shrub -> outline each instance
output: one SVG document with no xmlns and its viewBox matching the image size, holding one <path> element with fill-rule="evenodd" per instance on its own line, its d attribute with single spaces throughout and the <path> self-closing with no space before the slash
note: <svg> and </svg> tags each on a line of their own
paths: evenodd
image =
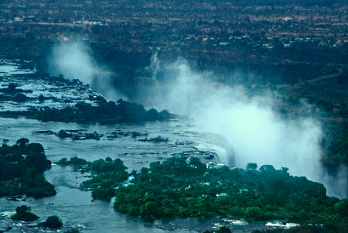
<svg viewBox="0 0 348 233">
<path fill-rule="evenodd" d="M 39 225 L 44 227 L 51 228 L 53 229 L 62 227 L 63 223 L 62 222 L 59 218 L 60 217 L 55 216 L 51 216 L 47 218 L 45 222 L 40 223 Z"/>
<path fill-rule="evenodd" d="M 34 221 L 40 218 L 36 215 L 30 212 L 31 211 L 30 207 L 25 206 L 27 205 L 23 205 L 16 208 L 16 214 L 11 217 L 11 218 L 15 220 L 26 221 Z"/>
</svg>

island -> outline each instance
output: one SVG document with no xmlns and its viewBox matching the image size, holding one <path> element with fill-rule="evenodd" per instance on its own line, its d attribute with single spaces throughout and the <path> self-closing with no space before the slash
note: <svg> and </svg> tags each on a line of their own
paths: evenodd
<svg viewBox="0 0 348 233">
<path fill-rule="evenodd" d="M 106 158 L 91 162 L 75 157 L 69 160 L 65 158 L 58 163 L 63 166 L 72 166 L 79 172 L 91 172 L 91 178 L 81 184 L 81 190 L 92 190 L 92 198 L 107 201 L 116 196 L 114 207 L 116 211 L 138 218 L 145 222 L 153 222 L 158 219 L 165 220 L 180 218 L 196 217 L 205 220 L 212 218 L 227 219 L 240 219 L 246 222 L 271 221 L 281 221 L 285 223 L 295 223 L 297 229 L 312 229 L 325 232 L 334 229 L 343 232 L 347 229 L 348 217 L 348 200 L 327 196 L 325 187 L 319 183 L 310 181 L 304 177 L 291 176 L 286 166 L 277 171 L 272 165 L 264 165 L 259 168 L 256 163 L 249 163 L 246 169 L 223 166 L 208 166 L 195 157 L 178 154 L 162 162 L 154 162 L 138 171 L 126 172 L 126 168 L 120 159 Z"/>
<path fill-rule="evenodd" d="M 24 195 L 37 198 L 51 196 L 55 195 L 56 193 L 54 186 L 47 181 L 44 176 L 44 172 L 51 167 L 51 162 L 46 157 L 43 146 L 38 143 L 29 143 L 29 140 L 25 138 L 20 138 L 13 146 L 7 145 L 6 139 L 0 148 L 0 196 L 9 196 Z"/>
</svg>

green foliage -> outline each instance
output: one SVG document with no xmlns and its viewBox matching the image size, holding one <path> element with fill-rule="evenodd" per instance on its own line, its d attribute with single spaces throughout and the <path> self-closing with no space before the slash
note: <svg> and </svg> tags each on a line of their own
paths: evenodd
<svg viewBox="0 0 348 233">
<path fill-rule="evenodd" d="M 116 198 L 113 208 L 122 213 L 127 213 L 133 216 L 139 216 L 144 221 L 150 222 L 156 219 L 165 219 L 177 217 L 196 217 L 209 218 L 213 216 L 224 218 L 243 218 L 249 221 L 278 220 L 289 220 L 294 222 L 311 224 L 324 223 L 328 226 L 338 221 L 342 222 L 347 221 L 346 209 L 347 201 L 340 201 L 336 198 L 327 198 L 325 188 L 321 184 L 307 180 L 305 177 L 293 177 L 287 171 L 274 169 L 272 165 L 263 165 L 261 171 L 256 170 L 232 169 L 225 167 L 214 169 L 206 169 L 205 165 L 200 162 L 198 158 L 188 158 L 181 155 L 170 158 L 163 162 L 152 162 L 149 169 L 144 168 L 138 173 L 134 174 L 135 178 L 132 185 L 118 187 L 115 192 Z"/>
<path fill-rule="evenodd" d="M 26 138 L 22 138 L 18 140 L 17 140 L 16 144 L 22 148 L 29 143 L 29 140 Z"/>
<path fill-rule="evenodd" d="M 63 166 L 71 166 L 73 167 L 75 171 L 79 171 L 83 172 L 88 171 L 88 164 L 91 164 L 84 159 L 82 159 L 77 157 L 73 157 L 69 160 L 66 159 L 68 158 L 63 158 L 60 160 L 59 160 L 57 164 Z"/>
<path fill-rule="evenodd" d="M 246 167 L 247 170 L 256 170 L 258 166 L 257 165 L 256 163 L 248 163 Z"/>
<path fill-rule="evenodd" d="M 170 158 L 165 161 L 161 164 L 158 162 L 154 162 L 150 164 L 150 171 L 154 173 L 156 173 L 168 175 L 187 176 L 194 175 L 204 175 L 202 174 L 206 171 L 206 167 L 205 164 L 201 163 L 198 158 L 193 157 L 189 158 L 183 155 L 180 154 L 178 155 Z"/>
<path fill-rule="evenodd" d="M 26 221 L 34 221 L 38 219 L 40 218 L 36 215 L 32 213 L 31 214 L 31 209 L 25 205 L 23 205 L 16 208 L 16 214 L 11 217 L 11 218 L 15 220 Z"/>
<path fill-rule="evenodd" d="M 45 154 L 41 153 L 31 153 L 27 155 L 25 161 L 27 166 L 36 168 L 37 172 L 42 173 L 49 168 L 50 168 L 51 164 L 52 163 L 48 160 L 46 158 Z"/>
<path fill-rule="evenodd" d="M 75 171 L 88 172 L 92 172 L 92 178 L 88 180 L 83 182 L 79 187 L 83 190 L 92 190 L 92 199 L 97 199 L 109 202 L 115 194 L 115 188 L 121 183 L 128 179 L 129 175 L 126 170 L 127 168 L 120 159 L 112 160 L 109 156 L 105 160 L 101 159 L 92 162 L 88 162 L 80 158 L 74 157 L 69 160 L 65 158 L 62 159 L 57 163 L 63 166 L 74 166 Z"/>
<path fill-rule="evenodd" d="M 23 194 L 37 198 L 56 195 L 56 192 L 53 185 L 46 181 L 43 175 L 44 171 L 50 168 L 51 162 L 46 157 L 42 145 L 37 143 L 29 143 L 28 139 L 23 138 L 18 140 L 16 144 L 12 146 L 8 146 L 7 144 L 3 144 L 0 148 L 0 196 L 16 195 Z"/>
<path fill-rule="evenodd" d="M 347 217 L 348 215 L 348 199 L 344 199 L 340 201 L 333 207 L 335 207 L 335 211 L 341 216 L 343 217 Z"/>
<path fill-rule="evenodd" d="M 86 123 L 92 123 L 97 122 L 105 124 L 120 122 L 133 122 L 156 121 L 164 121 L 174 117 L 174 115 L 165 110 L 159 113 L 153 109 L 146 111 L 142 105 L 125 101 L 121 99 L 116 102 L 110 101 L 111 102 L 101 101 L 98 106 L 93 106 L 89 104 L 81 102 L 72 107 L 67 107 L 63 109 L 46 108 L 38 110 L 32 109 L 25 114 L 29 117 L 40 120 L 45 121 L 71 122 Z M 70 136 L 66 131 L 59 131 L 58 136 L 62 138 Z"/>
<path fill-rule="evenodd" d="M 51 216 L 47 218 L 46 221 L 39 224 L 41 226 L 54 229 L 62 227 L 63 225 L 62 221 L 58 218 L 60 217 L 55 216 Z"/>
</svg>

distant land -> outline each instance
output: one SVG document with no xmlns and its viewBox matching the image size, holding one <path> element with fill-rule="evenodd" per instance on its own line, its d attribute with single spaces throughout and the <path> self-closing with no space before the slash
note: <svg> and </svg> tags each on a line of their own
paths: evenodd
<svg viewBox="0 0 348 233">
<path fill-rule="evenodd" d="M 111 68 L 118 80 L 124 80 L 124 89 L 133 83 L 144 82 L 144 78 L 150 75 L 143 68 L 149 64 L 151 55 L 157 51 L 160 58 L 175 60 L 178 56 L 182 56 L 196 64 L 199 69 L 213 69 L 217 74 L 217 80 L 225 83 L 238 82 L 258 83 L 291 84 L 328 74 L 340 68 L 347 74 L 348 26 L 347 12 L 348 6 L 347 1 L 319 0 L 288 0 L 278 1 L 270 0 L 224 1 L 220 0 L 186 1 L 129 1 L 94 0 L 54 1 L 25 1 L 15 2 L 6 0 L 0 2 L 0 56 L 36 60 L 41 69 L 45 69 L 44 63 L 52 45 L 58 41 L 82 40 L 90 44 L 94 57 Z M 239 71 L 243 77 L 235 81 L 229 73 Z"/>
</svg>

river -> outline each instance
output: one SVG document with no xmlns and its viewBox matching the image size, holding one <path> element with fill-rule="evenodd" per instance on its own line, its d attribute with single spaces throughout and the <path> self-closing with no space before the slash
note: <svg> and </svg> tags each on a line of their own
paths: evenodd
<svg viewBox="0 0 348 233">
<path fill-rule="evenodd" d="M 55 186 L 58 195 L 39 199 L 19 197 L 14 200 L 7 198 L 0 198 L 0 227 L 5 224 L 13 229 L 5 232 L 52 232 L 33 225 L 29 227 L 24 223 L 8 219 L 15 211 L 16 207 L 23 205 L 30 206 L 33 213 L 41 217 L 36 223 L 43 221 L 49 216 L 56 215 L 64 222 L 63 232 L 73 228 L 85 232 L 121 233 L 144 232 L 150 233 L 171 232 L 194 232 L 201 231 L 222 225 L 227 225 L 238 232 L 246 230 L 265 228 L 265 223 L 259 223 L 247 224 L 241 221 L 227 221 L 215 219 L 203 222 L 198 219 L 192 218 L 167 222 L 157 221 L 153 224 L 147 225 L 141 221 L 116 212 L 112 207 L 113 201 L 109 203 L 91 199 L 91 192 L 80 191 L 78 187 L 82 181 L 86 180 L 88 174 L 81 174 L 73 171 L 68 167 L 62 167 L 54 164 L 63 158 L 79 157 L 91 161 L 108 157 L 113 159 L 120 158 L 128 168 L 129 171 L 138 170 L 149 165 L 152 161 L 163 161 L 176 153 L 180 153 L 198 156 L 203 162 L 226 163 L 234 165 L 234 153 L 233 149 L 222 136 L 201 131 L 189 120 L 176 120 L 165 122 L 153 122 L 141 124 L 123 124 L 105 125 L 91 124 L 87 125 L 72 123 L 46 122 L 22 118 L 17 119 L 5 118 L 0 118 L 0 140 L 10 145 L 15 144 L 18 139 L 27 138 L 30 142 L 41 143 L 44 147 L 47 158 L 53 162 L 52 168 L 45 172 L 46 179 Z M 82 100 L 92 104 L 91 99 L 87 100 L 90 95 L 99 95 L 91 90 L 89 86 L 80 83 L 56 86 L 48 80 L 31 79 L 27 74 L 31 74 L 35 70 L 19 70 L 17 64 L 11 61 L 0 60 L 0 84 L 2 88 L 8 87 L 9 83 L 15 83 L 17 88 L 33 91 L 27 94 L 28 100 L 22 103 L 8 101 L 0 103 L 0 110 L 23 110 L 33 107 L 50 107 L 61 108 L 75 103 Z M 96 132 L 101 135 L 100 140 L 73 140 L 69 138 L 62 139 L 56 136 L 60 130 L 70 130 L 91 133 Z M 155 143 L 147 141 L 140 141 L 139 139 L 159 137 L 168 139 L 168 142 Z M 43 102 L 38 101 L 39 95 L 52 98 Z M 128 132 L 138 132 L 143 135 L 137 137 L 131 137 Z M 61 228 L 55 232 L 62 232 Z"/>
<path fill-rule="evenodd" d="M 65 157 L 70 158 L 76 156 L 91 161 L 108 157 L 121 159 L 130 170 L 138 170 L 143 167 L 148 167 L 152 161 L 162 161 L 176 153 L 195 153 L 201 156 L 206 153 L 216 155 L 216 149 L 225 150 L 217 144 L 212 144 L 216 139 L 216 135 L 200 132 L 191 124 L 174 121 L 166 122 L 156 122 L 144 124 L 120 124 L 104 126 L 96 125 L 81 125 L 72 123 L 43 122 L 27 119 L 13 119 L 0 118 L 0 139 L 7 139 L 10 146 L 20 138 L 27 138 L 32 142 L 41 143 L 44 147 L 47 158 L 54 163 Z M 114 211 L 111 204 L 99 201 L 92 201 L 91 193 L 78 190 L 79 185 L 86 177 L 67 168 L 53 164 L 52 168 L 44 173 L 48 181 L 55 185 L 57 192 L 57 196 L 39 199 L 26 198 L 26 200 L 10 201 L 5 198 L 0 198 L 0 212 L 4 213 L 13 212 L 18 205 L 27 205 L 31 207 L 33 212 L 43 220 L 52 215 L 58 215 L 67 226 L 83 228 L 83 232 L 115 232 L 115 228 L 119 232 L 163 232 L 159 229 L 144 227 L 143 223 L 136 221 Z M 69 130 L 85 130 L 89 132 L 97 132 L 104 135 L 100 140 L 83 140 L 61 139 L 54 134 L 36 133 L 50 130 L 57 133 L 60 129 Z M 105 137 L 112 132 L 147 132 L 149 139 L 159 136 L 170 139 L 165 143 L 143 142 L 129 136 L 112 139 Z M 208 148 L 212 146 L 212 150 L 198 150 L 197 148 Z M 183 232 L 178 229 L 173 232 Z"/>
</svg>

